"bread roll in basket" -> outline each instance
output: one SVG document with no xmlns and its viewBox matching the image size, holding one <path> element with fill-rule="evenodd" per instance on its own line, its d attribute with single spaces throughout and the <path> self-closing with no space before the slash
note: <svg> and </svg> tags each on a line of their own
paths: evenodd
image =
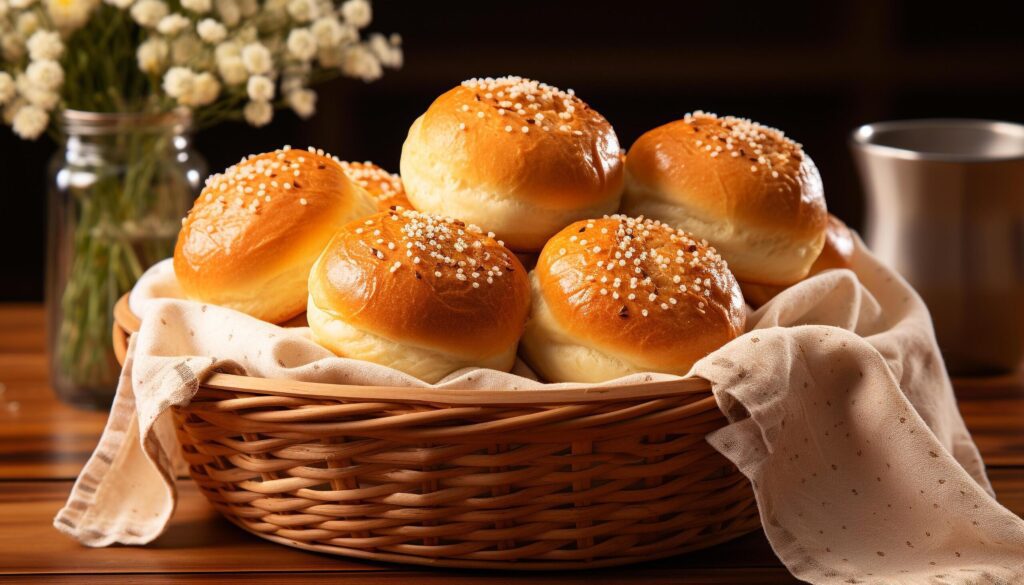
<svg viewBox="0 0 1024 585">
<path fill-rule="evenodd" d="M 706 381 L 697 379 L 568 390 L 467 390 L 347 386 L 216 374 L 205 380 L 189 406 L 174 409 L 175 426 L 191 476 L 207 499 L 231 522 L 264 539 L 303 549 L 378 561 L 477 569 L 546 570 L 613 566 L 670 556 L 720 543 L 759 528 L 758 513 L 748 479 L 705 441 L 705 435 L 726 424 Z M 141 326 L 123 297 L 115 308 L 114 348 L 123 363 L 129 335 Z"/>
</svg>

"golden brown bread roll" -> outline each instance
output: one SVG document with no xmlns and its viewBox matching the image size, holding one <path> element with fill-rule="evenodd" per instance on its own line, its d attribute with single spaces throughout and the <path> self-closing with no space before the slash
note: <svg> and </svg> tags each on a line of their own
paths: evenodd
<svg viewBox="0 0 1024 585">
<path fill-rule="evenodd" d="M 854 246 L 852 233 L 842 221 L 830 214 L 828 220 L 828 225 L 824 247 L 808 273 L 809 277 L 829 269 L 850 268 L 854 251 Z M 757 308 L 766 303 L 786 287 L 740 282 L 745 299 L 752 307 Z"/>
<path fill-rule="evenodd" d="M 696 361 L 742 333 L 746 317 L 739 287 L 726 263 L 707 243 L 657 221 L 616 216 L 577 222 L 563 229 L 546 244 L 530 277 L 533 296 L 532 314 L 522 341 L 523 357 L 543 378 L 551 382 L 599 382 L 638 372 L 663 372 L 684 375 Z"/>
<path fill-rule="evenodd" d="M 338 355 L 382 364 L 405 372 L 427 382 L 435 382 L 463 367 L 484 367 L 508 371 L 514 365 L 516 350 L 529 310 L 530 298 L 526 272 L 514 254 L 479 228 L 456 220 L 409 211 L 386 211 L 346 225 L 333 237 L 309 275 L 308 320 L 315 340 Z"/>
<path fill-rule="evenodd" d="M 602 116 L 570 92 L 518 76 L 469 80 L 439 97 L 412 125 L 402 150 L 401 173 L 410 201 L 417 210 L 454 216 L 494 231 L 516 252 L 537 252 L 549 237 L 573 221 L 617 211 L 623 186 L 623 167 L 619 143 L 613 128 Z"/>
<path fill-rule="evenodd" d="M 187 298 L 225 306 L 273 323 L 283 322 L 301 313 L 305 309 L 309 269 L 335 231 L 350 220 L 374 213 L 376 205 L 370 194 L 347 179 L 338 161 L 319 151 L 285 149 L 249 157 L 220 174 L 212 175 L 183 223 L 176 245 L 173 262 L 177 278 Z"/>
<path fill-rule="evenodd" d="M 396 174 L 389 173 L 381 167 L 369 161 L 361 162 L 353 162 L 341 161 L 341 165 L 348 178 L 364 189 L 377 199 L 377 211 L 386 211 L 394 207 L 401 207 L 405 209 L 413 209 L 407 198 L 401 178 Z"/>
<path fill-rule="evenodd" d="M 782 132 L 744 119 L 698 112 L 645 133 L 630 148 L 626 164 L 626 189 L 622 208 L 624 213 L 656 218 L 708 240 L 719 250 L 738 279 L 751 283 L 787 285 L 804 278 L 824 244 L 827 213 L 819 171 L 800 145 L 785 137 Z"/>
</svg>

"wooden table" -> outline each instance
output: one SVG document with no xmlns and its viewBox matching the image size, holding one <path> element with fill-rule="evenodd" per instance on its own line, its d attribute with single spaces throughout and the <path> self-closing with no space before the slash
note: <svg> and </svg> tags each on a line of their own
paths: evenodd
<svg viewBox="0 0 1024 585">
<path fill-rule="evenodd" d="M 357 561 L 295 550 L 258 539 L 219 518 L 190 482 L 181 482 L 181 504 L 166 534 L 147 547 L 85 548 L 55 531 L 50 522 L 63 503 L 76 476 L 97 441 L 105 421 L 105 413 L 79 411 L 56 401 L 47 382 L 42 309 L 37 305 L 0 305 L 0 579 L 14 582 L 83 583 L 123 582 L 130 574 L 132 582 L 148 583 L 167 582 L 248 583 L 255 581 L 366 584 L 521 582 L 537 585 L 572 582 L 693 583 L 771 584 L 796 582 L 778 562 L 761 532 L 717 547 L 666 560 L 617 569 L 572 573 L 518 574 L 433 570 Z M 961 409 L 989 467 L 990 476 L 1001 502 L 1019 515 L 1024 512 L 1024 377 L 956 381 Z"/>
</svg>

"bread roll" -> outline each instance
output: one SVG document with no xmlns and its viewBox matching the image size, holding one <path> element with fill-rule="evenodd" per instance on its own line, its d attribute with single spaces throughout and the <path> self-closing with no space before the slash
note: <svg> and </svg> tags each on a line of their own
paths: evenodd
<svg viewBox="0 0 1024 585">
<path fill-rule="evenodd" d="M 463 367 L 482 367 L 508 371 L 514 364 L 517 346 L 528 314 L 530 300 L 526 272 L 513 253 L 479 228 L 456 220 L 407 211 L 387 211 L 346 225 L 334 236 L 310 273 L 307 317 L 315 340 L 340 356 L 370 361 L 391 367 L 432 383 Z"/>
<path fill-rule="evenodd" d="M 830 214 L 828 220 L 828 225 L 824 247 L 808 273 L 808 278 L 829 269 L 850 268 L 854 251 L 854 245 L 852 233 L 842 221 Z M 740 282 L 745 299 L 752 307 L 757 308 L 766 303 L 786 287 Z"/>
<path fill-rule="evenodd" d="M 388 172 L 379 166 L 369 161 L 361 162 L 351 162 L 341 161 L 341 165 L 348 178 L 364 189 L 377 199 L 377 211 L 386 211 L 394 207 L 400 207 L 406 209 L 413 209 L 407 198 L 403 184 L 399 176 Z"/>
<path fill-rule="evenodd" d="M 626 190 L 622 212 L 659 219 L 710 241 L 727 261 L 739 281 L 785 286 L 804 278 L 823 246 L 827 221 L 827 213 L 819 171 L 800 145 L 785 137 L 782 132 L 747 120 L 698 112 L 645 133 L 630 148 L 626 165 Z"/>
<path fill-rule="evenodd" d="M 657 221 L 617 216 L 581 221 L 566 227 L 546 244 L 530 277 L 534 304 L 521 347 L 524 358 L 547 382 L 600 382 L 638 372 L 688 373 L 693 363 L 742 333 L 746 319 L 741 291 L 726 263 L 707 243 Z"/>
<path fill-rule="evenodd" d="M 188 298 L 232 308 L 273 323 L 283 322 L 301 313 L 306 305 L 306 285 L 310 268 L 334 232 L 348 221 L 374 213 L 377 204 L 368 193 L 347 179 L 338 161 L 320 151 L 285 149 L 248 157 L 221 174 L 213 175 L 183 222 L 174 253 L 174 269 L 182 289 Z"/>
<path fill-rule="evenodd" d="M 417 210 L 459 217 L 493 231 L 515 252 L 535 252 L 541 249 L 548 238 L 573 221 L 617 211 L 623 186 L 623 166 L 618 139 L 610 123 L 571 92 L 521 77 L 472 79 L 440 96 L 412 125 L 402 150 L 401 173 L 411 203 Z"/>
</svg>

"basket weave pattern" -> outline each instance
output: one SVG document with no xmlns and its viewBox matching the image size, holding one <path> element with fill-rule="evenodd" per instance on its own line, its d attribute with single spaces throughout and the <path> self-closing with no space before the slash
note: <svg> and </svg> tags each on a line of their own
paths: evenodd
<svg viewBox="0 0 1024 585">
<path fill-rule="evenodd" d="M 656 394 L 615 387 L 598 392 L 464 391 L 453 400 L 416 389 L 387 389 L 378 400 L 368 388 L 296 383 L 219 375 L 205 383 L 189 406 L 174 410 L 179 439 L 192 477 L 209 501 L 228 519 L 254 534 L 288 545 L 335 554 L 387 561 L 473 568 L 541 569 L 607 566 L 663 557 L 716 544 L 756 529 L 760 522 L 747 478 L 705 442 L 704 435 L 726 423 L 707 387 L 690 383 L 662 386 Z M 127 331 L 122 317 L 115 332 L 115 345 L 122 356 Z M 331 390 L 317 395 L 316 386 Z"/>
</svg>

